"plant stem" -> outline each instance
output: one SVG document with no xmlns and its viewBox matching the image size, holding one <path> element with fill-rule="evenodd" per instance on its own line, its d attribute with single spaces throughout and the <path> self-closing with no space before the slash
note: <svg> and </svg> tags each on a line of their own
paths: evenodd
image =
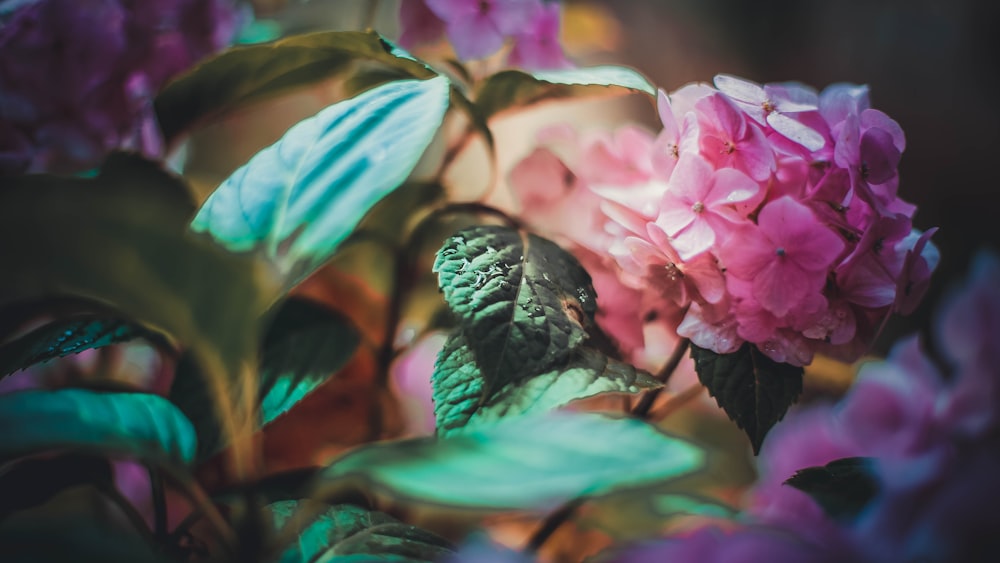
<svg viewBox="0 0 1000 563">
<path fill-rule="evenodd" d="M 158 541 L 164 541 L 168 539 L 167 524 L 167 509 L 163 479 L 159 471 L 151 465 L 147 465 L 147 470 L 150 480 L 154 514 L 154 534 Z"/>
<path fill-rule="evenodd" d="M 529 540 L 524 549 L 525 554 L 537 552 L 559 527 L 574 516 L 579 509 L 586 501 L 586 497 L 579 497 L 568 502 L 555 511 L 549 514 Z M 690 340 L 686 338 L 680 341 L 665 364 L 655 378 L 665 384 L 679 365 L 690 345 Z M 649 411 L 656 399 L 662 391 L 663 386 L 645 393 L 639 403 L 631 414 L 637 418 L 645 420 L 649 418 Z M 689 389 L 678 395 L 677 399 L 684 399 L 677 404 L 682 404 L 694 396 Z"/>
<path fill-rule="evenodd" d="M 362 24 L 362 29 L 374 29 L 379 6 L 379 0 L 369 0 L 368 3 L 367 8 L 364 13 Z"/>
<path fill-rule="evenodd" d="M 679 364 L 682 360 L 690 345 L 690 339 L 684 338 L 678 344 L 668 360 L 656 377 L 661 383 L 666 384 Z M 633 409 L 631 414 L 637 418 L 646 419 L 653 404 L 658 397 L 663 392 L 664 386 L 645 392 L 637 406 Z"/>
</svg>

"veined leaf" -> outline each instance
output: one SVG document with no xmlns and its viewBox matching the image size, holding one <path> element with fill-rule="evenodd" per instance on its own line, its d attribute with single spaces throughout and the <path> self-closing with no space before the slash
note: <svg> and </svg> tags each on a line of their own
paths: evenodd
<svg viewBox="0 0 1000 563">
<path fill-rule="evenodd" d="M 880 484 L 875 472 L 873 460 L 869 458 L 854 457 L 835 460 L 823 466 L 800 469 L 784 483 L 804 492 L 814 499 L 830 517 L 837 519 L 850 519 L 858 515 L 864 508 L 879 492 Z"/>
<path fill-rule="evenodd" d="M 428 78 L 436 73 L 387 41 L 375 32 L 340 31 L 298 35 L 267 44 L 233 48 L 203 62 L 167 85 L 155 100 L 154 106 L 165 137 L 169 143 L 179 134 L 201 120 L 317 82 L 352 72 L 359 62 L 375 62 L 390 73 L 386 78 Z M 366 73 L 367 80 L 355 87 L 372 87 L 382 82 L 379 78 Z"/>
<path fill-rule="evenodd" d="M 471 349 L 461 333 L 455 333 L 447 341 L 436 365 L 433 379 L 435 412 L 438 436 L 443 436 L 455 431 L 472 428 L 478 425 L 495 423 L 504 417 L 549 411 L 565 405 L 573 401 L 608 392 L 633 393 L 663 385 L 648 374 L 628 364 L 614 360 L 593 349 L 581 348 L 565 365 L 520 381 L 507 384 L 483 402 L 482 381 Z"/>
<path fill-rule="evenodd" d="M 759 451 L 767 432 L 780 420 L 802 392 L 803 368 L 773 361 L 748 342 L 731 354 L 720 354 L 692 345 L 691 353 L 699 379 L 728 415 L 749 436 L 755 456 Z"/>
<path fill-rule="evenodd" d="M 333 563 L 397 561 L 403 563 L 433 563 L 441 560 L 453 552 L 451 544 L 442 538 L 420 528 L 402 523 L 387 514 L 365 510 L 351 505 L 336 505 L 324 512 L 299 532 L 298 541 L 283 552 L 278 560 L 283 563 L 306 563 L 314 561 L 321 561 Z M 300 504 L 294 501 L 282 501 L 268 506 L 276 528 L 284 527 Z"/>
<path fill-rule="evenodd" d="M 557 99 L 614 95 L 632 92 L 643 93 L 655 98 L 657 89 L 644 77 L 631 68 L 616 66 L 599 66 L 595 67 L 539 71 L 530 74 L 522 71 L 510 70 L 497 73 L 486 79 L 477 92 L 475 103 L 486 119 L 506 110 L 526 107 L 538 103 Z"/>
<path fill-rule="evenodd" d="M 299 298 L 289 298 L 281 307 L 269 327 L 263 343 L 260 374 L 261 422 L 264 426 L 287 411 L 295 404 L 331 377 L 349 360 L 360 341 L 360 337 L 346 318 L 320 304 Z"/>
<path fill-rule="evenodd" d="M 41 362 L 85 351 L 139 338 L 145 338 L 157 341 L 161 338 L 153 332 L 119 318 L 102 315 L 90 315 L 56 320 L 0 346 L 0 377 Z"/>
<path fill-rule="evenodd" d="M 699 448 L 683 440 L 665 435 L 646 423 L 633 419 L 614 419 L 598 415 L 556 411 L 538 415 L 514 417 L 493 425 L 479 427 L 438 439 L 426 438 L 367 446 L 354 451 L 328 467 L 312 497 L 321 499 L 358 486 L 370 491 L 387 493 L 398 500 L 480 510 L 548 510 L 575 497 L 600 495 L 619 489 L 632 488 L 673 479 L 698 469 L 704 461 L 704 454 Z"/>
<path fill-rule="evenodd" d="M 449 307 L 459 317 L 460 327 L 473 351 L 486 396 L 512 382 L 565 365 L 587 337 L 586 328 L 592 323 L 596 309 L 596 297 L 588 274 L 573 257 L 547 239 L 505 227 L 479 226 L 463 230 L 448 239 L 439 252 L 433 270 L 439 274 L 439 283 Z"/>
<path fill-rule="evenodd" d="M 392 82 L 334 105 L 292 127 L 278 142 L 258 153 L 211 194 L 191 225 L 196 232 L 204 232 L 232 252 L 259 251 L 281 271 L 289 288 L 328 259 L 372 207 L 405 180 L 436 133 L 449 103 L 449 86 L 446 77 Z"/>
<path fill-rule="evenodd" d="M 125 454 L 144 459 L 157 459 L 186 464 L 194 459 L 196 438 L 192 425 L 170 402 L 156 395 L 140 393 L 100 393 L 77 389 L 66 389 L 55 391 L 21 391 L 0 396 L 0 435 L 5 436 L 0 443 L 0 460 L 55 449 L 85 449 Z"/>
</svg>

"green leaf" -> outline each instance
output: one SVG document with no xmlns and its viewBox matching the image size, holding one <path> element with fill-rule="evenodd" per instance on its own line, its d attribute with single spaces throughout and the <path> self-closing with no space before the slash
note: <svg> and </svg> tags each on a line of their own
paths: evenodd
<svg viewBox="0 0 1000 563">
<path fill-rule="evenodd" d="M 100 488 L 115 486 L 110 461 L 102 456 L 80 453 L 73 453 L 54 457 L 22 459 L 5 470 L 0 477 L 0 522 L 11 513 L 43 504 L 66 489 L 83 485 L 94 485 Z"/>
<path fill-rule="evenodd" d="M 800 469 L 784 483 L 805 492 L 817 502 L 829 516 L 835 519 L 848 520 L 858 515 L 864 508 L 879 492 L 879 481 L 874 469 L 874 462 L 871 458 L 851 457 L 833 461 L 823 466 Z"/>
<path fill-rule="evenodd" d="M 529 74 L 515 69 L 497 73 L 486 79 L 478 90 L 475 103 L 486 119 L 506 110 L 521 108 L 542 102 L 565 98 L 604 96 L 634 92 L 656 97 L 656 89 L 645 77 L 630 68 L 617 66 L 599 66 L 595 67 L 540 71 Z"/>
<path fill-rule="evenodd" d="M 803 368 L 773 361 L 748 342 L 731 354 L 718 354 L 710 350 L 691 345 L 691 353 L 699 379 L 728 415 L 750 438 L 754 453 L 758 454 L 767 432 L 780 420 L 802 392 Z"/>
<path fill-rule="evenodd" d="M 55 391 L 20 391 L 0 396 L 0 433 L 4 438 L 0 445 L 0 460 L 57 449 L 84 449 L 125 454 L 141 458 L 188 464 L 195 458 L 196 438 L 192 425 L 169 401 L 155 395 L 142 393 L 99 393 L 78 389 L 66 389 Z"/>
<path fill-rule="evenodd" d="M 428 531 L 400 522 L 385 513 L 368 511 L 352 505 L 336 505 L 325 511 L 300 531 L 297 543 L 283 552 L 278 560 L 284 563 L 304 563 L 321 560 L 332 563 L 393 561 L 417 563 L 422 562 L 431 563 L 442 560 L 453 552 L 452 544 Z M 283 528 L 300 504 L 295 501 L 282 501 L 266 507 L 272 516 L 276 528 Z"/>
<path fill-rule="evenodd" d="M 633 419 L 613 419 L 599 415 L 556 411 L 543 414 L 509 418 L 497 424 L 479 427 L 438 439 L 425 438 L 366 446 L 347 455 L 326 469 L 313 497 L 323 499 L 357 487 L 376 493 L 385 493 L 397 500 L 483 510 L 544 510 L 581 496 L 597 496 L 619 489 L 639 487 L 676 478 L 696 470 L 703 464 L 704 454 L 699 448 L 683 440 L 665 435 L 646 423 Z"/>
<path fill-rule="evenodd" d="M 654 511 L 663 518 L 670 518 L 682 515 L 693 515 L 707 518 L 728 519 L 735 517 L 737 513 L 734 509 L 714 499 L 692 494 L 666 494 L 656 496 L 651 499 Z"/>
<path fill-rule="evenodd" d="M 648 374 L 628 364 L 614 360 L 593 349 L 582 348 L 564 365 L 521 381 L 507 384 L 483 403 L 482 380 L 472 351 L 461 333 L 454 333 L 447 341 L 439 357 L 432 380 L 438 436 L 443 436 L 458 430 L 495 423 L 505 417 L 550 411 L 573 401 L 608 392 L 633 393 L 663 385 Z"/>
<path fill-rule="evenodd" d="M 0 347 L 0 376 L 4 376 L 41 362 L 77 353 L 139 338 L 146 338 L 155 342 L 162 340 L 158 335 L 125 320 L 104 315 L 89 315 L 56 320 L 32 331 Z"/>
<path fill-rule="evenodd" d="M 195 209 L 185 185 L 153 163 L 125 155 L 112 155 L 95 178 L 83 179 L 34 174 L 6 180 L 0 195 L 0 239 L 18 242 L 5 245 L 0 253 L 4 275 L 0 277 L 0 310 L 25 304 L 42 304 L 55 298 L 73 297 L 102 305 L 119 317 L 163 335 L 188 352 L 206 376 L 205 380 L 225 420 L 228 435 L 248 425 L 252 395 L 242 392 L 253 379 L 247 362 L 254 358 L 260 333 L 259 319 L 280 293 L 276 278 L 263 263 L 228 253 L 211 242 L 190 235 L 188 226 Z M 241 399 L 238 403 L 227 400 L 225 391 Z"/>
<path fill-rule="evenodd" d="M 196 232 L 204 232 L 232 252 L 259 251 L 284 274 L 287 288 L 295 284 L 328 259 L 372 207 L 405 180 L 436 133 L 450 101 L 448 79 L 438 78 L 393 82 L 331 106 L 291 128 L 278 142 L 258 153 L 211 194 L 191 225 Z"/>
<path fill-rule="evenodd" d="M 315 302 L 300 298 L 292 298 L 283 303 L 269 327 L 263 343 L 260 374 L 261 416 L 262 425 L 268 424 L 326 381 L 344 366 L 353 354 L 360 341 L 360 337 L 351 324 L 343 315 Z"/>
<path fill-rule="evenodd" d="M 273 43 L 233 48 L 200 64 L 174 80 L 161 91 L 153 104 L 165 138 L 169 142 L 199 121 L 324 80 L 352 72 L 361 61 L 376 63 L 388 71 L 394 71 L 391 77 L 428 78 L 435 74 L 428 67 L 392 45 L 375 32 L 326 32 L 293 36 Z M 376 85 L 380 81 L 369 79 L 364 84 L 368 87 Z"/>
<path fill-rule="evenodd" d="M 589 276 L 574 258 L 552 242 L 540 237 L 505 227 L 477 226 L 460 231 L 448 239 L 439 251 L 434 265 L 446 302 L 459 319 L 461 330 L 470 344 L 484 384 L 484 398 L 515 381 L 565 366 L 587 337 L 586 328 L 592 324 L 596 308 L 596 296 Z"/>
</svg>

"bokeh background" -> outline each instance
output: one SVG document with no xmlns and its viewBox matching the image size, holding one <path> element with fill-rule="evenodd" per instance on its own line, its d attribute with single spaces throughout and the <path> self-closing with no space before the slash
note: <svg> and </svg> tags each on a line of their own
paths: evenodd
<svg viewBox="0 0 1000 563">
<path fill-rule="evenodd" d="M 900 166 L 902 196 L 920 206 L 914 224 L 921 229 L 941 227 L 934 239 L 943 257 L 926 302 L 910 318 L 892 319 L 875 348 L 883 354 L 899 336 L 931 327 L 933 309 L 951 283 L 966 271 L 973 255 L 981 248 L 1000 249 L 1000 104 L 996 101 L 1000 79 L 1000 3 L 984 0 L 598 0 L 565 0 L 564 42 L 570 55 L 581 64 L 615 63 L 633 66 L 668 92 L 693 81 L 708 81 L 721 71 L 761 82 L 795 80 L 820 88 L 837 81 L 869 84 L 874 105 L 901 123 L 907 135 L 907 147 Z M 368 22 L 391 38 L 397 34 L 398 0 L 254 0 L 259 19 L 275 33 L 287 34 L 323 29 L 362 29 Z M 655 127 L 648 109 L 634 112 L 634 118 Z"/>
</svg>

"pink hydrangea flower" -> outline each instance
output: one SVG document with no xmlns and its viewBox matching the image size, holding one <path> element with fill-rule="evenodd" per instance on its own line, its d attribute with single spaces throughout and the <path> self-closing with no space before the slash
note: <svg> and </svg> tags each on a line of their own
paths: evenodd
<svg viewBox="0 0 1000 563">
<path fill-rule="evenodd" d="M 446 23 L 434 11 L 429 8 L 425 0 L 403 0 L 400 4 L 399 16 L 401 32 L 398 42 L 404 47 L 411 49 L 421 44 L 437 41 L 445 35 Z"/>
<path fill-rule="evenodd" d="M 921 234 L 913 229 L 915 206 L 899 198 L 896 166 L 906 141 L 896 122 L 869 106 L 867 87 L 839 84 L 818 93 L 794 83 L 763 85 L 725 76 L 717 77 L 720 90 L 705 84 L 688 85 L 672 93 L 658 92 L 657 103 L 662 129 L 655 137 L 629 126 L 609 135 L 559 137 L 561 168 L 537 176 L 536 188 L 523 178 L 514 185 L 522 202 L 529 202 L 563 184 L 558 177 L 568 174 L 580 189 L 572 198 L 547 199 L 544 207 L 524 205 L 525 214 L 534 218 L 543 207 L 545 216 L 527 221 L 565 243 L 614 256 L 622 283 L 645 294 L 642 301 L 661 318 L 681 323 L 672 327 L 698 345 L 724 354 L 749 341 L 775 361 L 806 365 L 817 351 L 851 362 L 865 352 L 890 314 L 911 312 L 925 292 L 938 261 L 937 250 L 929 240 L 934 230 Z M 717 294 L 718 275 L 725 287 Z M 557 209 L 572 202 L 573 211 Z"/>
<path fill-rule="evenodd" d="M 0 174 L 49 171 L 69 174 L 94 167 L 113 149 L 133 150 L 154 158 L 160 156 L 161 142 L 152 107 L 152 96 L 172 76 L 192 65 L 195 61 L 225 46 L 234 36 L 237 14 L 230 0 L 41 0 L 18 7 L 0 30 L 0 131 L 7 131 L 0 146 Z"/>
</svg>

